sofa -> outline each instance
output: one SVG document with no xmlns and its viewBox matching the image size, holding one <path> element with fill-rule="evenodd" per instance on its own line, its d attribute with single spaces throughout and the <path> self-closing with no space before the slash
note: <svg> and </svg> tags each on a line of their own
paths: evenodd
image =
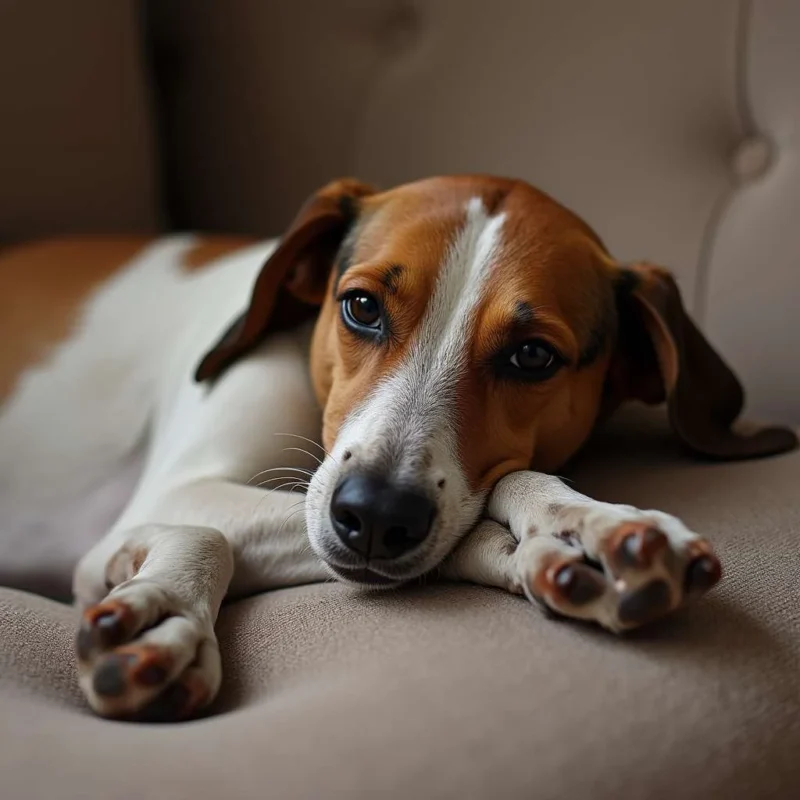
<svg viewBox="0 0 800 800">
<path fill-rule="evenodd" d="M 603 0 L 325 0 L 193 2 L 189 0 L 5 0 L 0 6 L 0 244 L 63 233 L 195 230 L 277 236 L 309 191 L 345 173 L 385 186 L 433 173 L 488 172 L 523 177 L 579 211 L 620 259 L 645 258 L 673 269 L 692 314 L 749 388 L 748 417 L 800 425 L 800 315 L 800 137 L 800 5 L 792 0 Z M 77 616 L 70 604 L 20 588 L 0 588 L 0 797 L 123 800 L 250 798 L 598 798 L 612 800 L 800 797 L 800 453 L 740 463 L 701 462 L 678 449 L 661 410 L 631 407 L 602 429 L 569 470 L 578 488 L 601 499 L 669 510 L 712 539 L 724 565 L 724 580 L 705 599 L 651 628 L 620 638 L 591 627 L 547 618 L 521 599 L 495 590 L 430 580 L 389 593 L 364 593 L 332 582 L 273 592 L 223 606 L 218 625 L 226 674 L 220 697 L 202 719 L 162 726 L 100 720 L 91 714 L 77 687 L 73 650 Z"/>
</svg>

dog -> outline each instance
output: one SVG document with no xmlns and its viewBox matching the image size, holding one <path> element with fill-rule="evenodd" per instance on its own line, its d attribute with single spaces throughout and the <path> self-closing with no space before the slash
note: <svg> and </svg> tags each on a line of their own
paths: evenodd
<svg viewBox="0 0 800 800">
<path fill-rule="evenodd" d="M 334 181 L 309 198 L 279 243 L 175 236 L 150 241 L 116 238 L 72 239 L 20 246 L 1 254 L 3 346 L 0 362 L 0 491 L 5 535 L 54 541 L 90 532 L 98 538 L 74 570 L 73 593 L 83 615 L 76 645 L 80 685 L 94 712 L 112 718 L 182 720 L 208 705 L 219 690 L 222 666 L 214 626 L 222 599 L 331 578 L 371 589 L 394 587 L 431 572 L 520 594 L 552 612 L 621 632 L 648 623 L 701 596 L 720 580 L 721 566 L 709 543 L 669 514 L 591 500 L 555 476 L 606 417 L 625 401 L 666 402 L 672 429 L 686 448 L 703 457 L 730 459 L 765 456 L 797 447 L 793 432 L 773 426 L 744 437 L 732 427 L 744 403 L 740 383 L 687 316 L 675 281 L 666 270 L 643 263 L 619 265 L 589 226 L 549 196 L 520 181 L 481 176 L 430 178 L 381 192 L 351 178 Z"/>
</svg>

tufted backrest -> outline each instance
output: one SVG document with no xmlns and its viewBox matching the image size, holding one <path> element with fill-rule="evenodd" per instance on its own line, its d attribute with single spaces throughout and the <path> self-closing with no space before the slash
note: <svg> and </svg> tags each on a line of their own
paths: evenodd
<svg viewBox="0 0 800 800">
<path fill-rule="evenodd" d="M 428 174 L 480 171 L 521 176 L 553 194 L 586 218 L 620 259 L 650 259 L 673 269 L 696 318 L 745 381 L 755 414 L 800 423 L 800 316 L 793 307 L 800 298 L 800 3 L 795 0 L 419 0 L 233 0 L 203 4 L 193 0 L 149 0 L 141 30 L 150 73 L 141 80 L 153 89 L 151 117 L 161 150 L 137 171 L 160 183 L 169 226 L 275 235 L 310 191 L 335 176 L 350 174 L 385 186 Z M 140 144 L 132 148 L 133 164 L 142 157 Z M 140 90 L 122 86 L 128 98 Z M 0 187 L 0 234 L 4 203 Z"/>
</svg>

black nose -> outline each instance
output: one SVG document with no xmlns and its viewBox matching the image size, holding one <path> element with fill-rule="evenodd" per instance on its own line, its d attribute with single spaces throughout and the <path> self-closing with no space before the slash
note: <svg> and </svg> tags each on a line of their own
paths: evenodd
<svg viewBox="0 0 800 800">
<path fill-rule="evenodd" d="M 354 474 L 343 479 L 334 491 L 331 503 L 331 520 L 338 536 L 347 547 L 368 559 L 377 558 L 381 559 L 396 558 L 420 544 L 428 536 L 435 510 L 435 504 L 423 494 L 394 486 L 385 480 L 371 476 Z"/>
</svg>

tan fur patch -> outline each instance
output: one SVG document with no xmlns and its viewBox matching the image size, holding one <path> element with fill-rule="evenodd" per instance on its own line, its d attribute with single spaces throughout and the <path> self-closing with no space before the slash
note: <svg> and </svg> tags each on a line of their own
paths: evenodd
<svg viewBox="0 0 800 800">
<path fill-rule="evenodd" d="M 20 374 L 27 368 L 45 358 L 54 345 L 69 337 L 80 309 L 91 291 L 129 262 L 151 240 L 142 236 L 98 236 L 64 238 L 20 245 L 0 252 L 0 402 L 11 392 Z"/>
<path fill-rule="evenodd" d="M 243 236 L 229 235 L 215 235 L 201 238 L 183 257 L 182 266 L 189 271 L 201 269 L 215 262 L 220 258 L 254 243 L 254 240 Z"/>
</svg>

